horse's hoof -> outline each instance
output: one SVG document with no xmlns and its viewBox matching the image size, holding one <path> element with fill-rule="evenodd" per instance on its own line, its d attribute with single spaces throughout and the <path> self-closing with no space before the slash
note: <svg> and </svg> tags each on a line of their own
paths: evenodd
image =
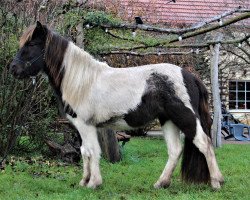
<svg viewBox="0 0 250 200">
<path fill-rule="evenodd" d="M 220 181 L 216 180 L 211 180 L 211 185 L 214 190 L 219 190 L 221 188 Z"/>
<path fill-rule="evenodd" d="M 87 184 L 86 186 L 89 188 L 95 189 L 101 185 L 102 183 L 102 179 L 93 179 L 95 180 L 90 180 Z"/>
<path fill-rule="evenodd" d="M 79 183 L 80 186 L 84 187 L 86 185 L 84 180 L 82 179 Z"/>
<path fill-rule="evenodd" d="M 79 183 L 80 186 L 84 187 L 88 184 L 89 180 L 89 177 L 88 179 L 84 178 L 85 179 L 82 179 Z"/>
<path fill-rule="evenodd" d="M 157 189 L 164 188 L 168 188 L 170 186 L 170 182 L 168 181 L 169 182 L 165 181 L 160 181 L 162 182 L 158 181 L 154 184 L 154 188 Z"/>
<path fill-rule="evenodd" d="M 88 187 L 86 188 L 90 188 L 94 189 L 98 188 L 101 184 L 102 183 L 98 184 L 89 182 L 86 186 Z"/>
<path fill-rule="evenodd" d="M 223 185 L 225 182 L 224 177 L 222 175 L 219 179 L 220 184 Z"/>
</svg>

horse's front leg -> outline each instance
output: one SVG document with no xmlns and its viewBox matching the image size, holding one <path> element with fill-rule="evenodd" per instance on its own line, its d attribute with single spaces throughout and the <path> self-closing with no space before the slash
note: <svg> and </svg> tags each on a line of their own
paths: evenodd
<svg viewBox="0 0 250 200">
<path fill-rule="evenodd" d="M 82 142 L 81 148 L 81 152 L 83 159 L 83 178 L 80 182 L 81 187 L 82 186 L 86 186 L 90 188 L 95 188 L 100 185 L 102 184 L 102 179 L 100 171 L 99 164 L 100 156 L 101 152 L 97 136 L 97 131 L 95 127 L 90 125 L 88 125 L 78 118 L 73 118 L 69 116 L 68 117 L 68 118 L 74 125 L 78 130 L 81 136 Z"/>
</svg>

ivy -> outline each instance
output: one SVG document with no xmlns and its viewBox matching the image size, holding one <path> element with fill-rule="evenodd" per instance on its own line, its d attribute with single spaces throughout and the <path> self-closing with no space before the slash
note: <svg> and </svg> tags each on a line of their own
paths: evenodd
<svg viewBox="0 0 250 200">
<path fill-rule="evenodd" d="M 64 26 L 67 27 L 71 26 L 72 27 L 76 26 L 83 20 L 85 13 L 83 10 L 77 9 L 73 9 L 69 11 L 64 15 Z"/>
<path fill-rule="evenodd" d="M 117 18 L 115 18 L 110 14 L 108 14 L 103 11 L 90 11 L 92 12 L 87 12 L 86 16 L 84 17 L 85 23 L 87 23 L 95 25 L 101 25 L 105 24 L 112 25 L 119 25 L 121 22 L 121 20 Z"/>
</svg>

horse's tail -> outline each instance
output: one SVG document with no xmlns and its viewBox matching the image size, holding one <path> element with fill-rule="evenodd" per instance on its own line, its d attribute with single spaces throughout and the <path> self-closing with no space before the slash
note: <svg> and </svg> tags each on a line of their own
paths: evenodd
<svg viewBox="0 0 250 200">
<path fill-rule="evenodd" d="M 210 180 L 210 176 L 207 164 L 205 157 L 193 143 L 191 139 L 186 137 L 185 140 L 183 156 L 181 169 L 182 179 L 187 182 L 198 183 L 208 183 Z M 201 81 L 197 79 L 195 81 L 199 91 L 199 99 L 198 112 L 203 130 L 210 139 L 211 137 L 210 133 L 211 123 L 211 118 L 209 112 L 208 97 L 208 93 L 205 87 Z"/>
</svg>

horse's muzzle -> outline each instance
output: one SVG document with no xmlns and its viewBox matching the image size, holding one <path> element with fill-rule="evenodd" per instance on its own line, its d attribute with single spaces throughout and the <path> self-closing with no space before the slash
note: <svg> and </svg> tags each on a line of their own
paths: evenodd
<svg viewBox="0 0 250 200">
<path fill-rule="evenodd" d="M 16 78 L 20 79 L 24 78 L 23 75 L 23 68 L 15 63 L 16 62 L 12 62 L 9 67 L 9 70 L 12 75 Z"/>
</svg>

